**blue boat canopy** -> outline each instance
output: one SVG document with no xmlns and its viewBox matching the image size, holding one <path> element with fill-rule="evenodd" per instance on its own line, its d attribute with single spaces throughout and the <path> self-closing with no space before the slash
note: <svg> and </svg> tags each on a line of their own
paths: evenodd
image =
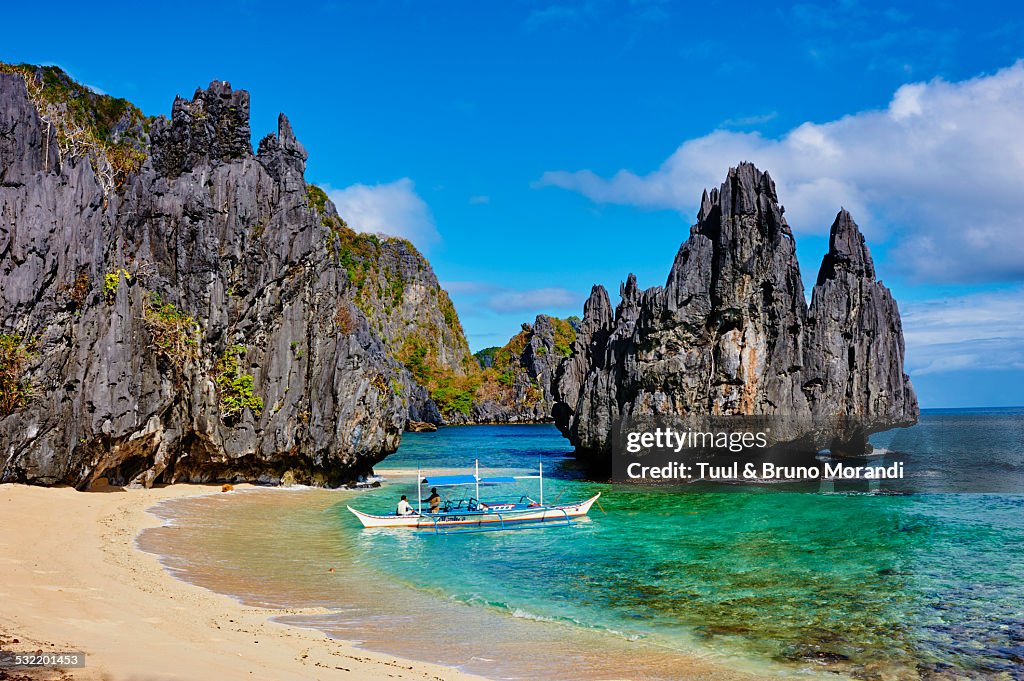
<svg viewBox="0 0 1024 681">
<path fill-rule="evenodd" d="M 430 476 L 423 479 L 423 483 L 428 485 L 437 486 L 470 485 L 475 484 L 478 482 L 474 475 L 446 475 L 442 476 Z M 484 485 L 492 484 L 513 483 L 517 480 L 511 476 L 499 476 L 501 477 L 479 478 L 479 484 Z"/>
<path fill-rule="evenodd" d="M 445 475 L 441 476 L 431 476 L 423 480 L 424 484 L 439 486 L 461 485 L 468 484 L 475 484 L 476 480 L 473 475 Z"/>
</svg>

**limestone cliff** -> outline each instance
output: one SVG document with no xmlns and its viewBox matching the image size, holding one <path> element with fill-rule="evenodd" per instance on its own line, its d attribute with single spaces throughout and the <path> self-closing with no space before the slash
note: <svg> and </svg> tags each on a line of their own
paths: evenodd
<svg viewBox="0 0 1024 681">
<path fill-rule="evenodd" d="M 241 479 L 274 482 L 284 477 L 320 484 L 336 484 L 365 473 L 397 445 L 408 416 L 437 419 L 437 410 L 402 361 L 418 351 L 457 374 L 472 361 L 453 307 L 424 258 L 406 241 L 352 232 L 321 192 L 304 181 L 306 155 L 285 115 L 252 153 L 249 125 L 249 95 L 220 81 L 174 102 L 170 117 L 147 118 L 130 103 L 88 91 L 55 67 L 0 66 L 0 480 L 85 486 L 100 477 L 131 483 Z"/>
<path fill-rule="evenodd" d="M 807 308 L 792 236 L 770 176 L 747 162 L 731 170 L 720 188 L 704 193 L 697 221 L 676 257 L 665 286 L 640 291 L 632 274 L 620 290 L 621 301 L 614 312 L 604 287 L 595 287 L 585 305 L 583 321 L 570 358 L 560 366 L 556 380 L 554 413 L 557 425 L 583 455 L 609 453 L 615 425 L 620 419 L 702 415 L 766 415 L 779 417 L 786 425 L 772 433 L 776 442 L 798 442 L 809 448 L 830 447 L 838 453 L 863 453 L 869 433 L 917 422 L 918 408 L 912 385 L 903 371 L 904 344 L 898 309 L 889 291 L 878 280 L 862 236 L 847 211 L 840 212 L 832 228 L 830 246 Z"/>
</svg>

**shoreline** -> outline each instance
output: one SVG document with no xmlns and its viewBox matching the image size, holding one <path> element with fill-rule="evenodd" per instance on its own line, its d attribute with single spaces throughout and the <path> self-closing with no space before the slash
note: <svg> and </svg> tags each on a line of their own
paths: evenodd
<svg viewBox="0 0 1024 681">
<path fill-rule="evenodd" d="M 16 530 L 0 537 L 0 563 L 11 576 L 0 588 L 5 606 L 0 615 L 0 649 L 20 651 L 80 651 L 86 653 L 86 668 L 26 674 L 16 669 L 11 680 L 160 681 L 272 678 L 284 681 L 312 679 L 381 679 L 455 681 L 487 678 L 447 664 L 418 661 L 416 650 L 366 646 L 352 630 L 341 636 L 307 623 L 333 611 L 322 607 L 285 607 L 247 603 L 242 595 L 178 576 L 165 557 L 138 544 L 147 529 L 178 526 L 155 512 L 164 502 L 201 501 L 201 497 L 224 498 L 219 485 L 177 484 L 148 490 L 111 488 L 102 492 L 79 492 L 71 488 L 45 488 L 4 483 L 0 488 L 4 523 Z M 754 671 L 746 665 L 695 655 L 671 653 L 674 669 L 690 678 L 711 681 L 746 681 L 792 677 L 793 670 Z M 610 676 L 594 669 L 586 677 L 618 680 L 648 678 L 638 667 L 624 676 L 607 668 Z M 285 494 L 296 492 L 244 484 L 234 487 L 237 491 Z"/>
<path fill-rule="evenodd" d="M 0 641 L 5 651 L 82 651 L 87 659 L 85 668 L 45 671 L 8 670 L 11 678 L 111 681 L 126 679 L 152 681 L 273 678 L 277 680 L 338 679 L 469 680 L 482 678 L 447 667 L 361 649 L 354 642 L 332 638 L 319 631 L 275 622 L 274 617 L 320 613 L 319 609 L 281 609 L 246 606 L 236 599 L 175 578 L 160 562 L 159 557 L 140 550 L 135 543 L 140 532 L 163 523 L 147 510 L 164 500 L 221 493 L 218 485 L 175 485 L 150 489 L 112 489 L 102 492 L 80 492 L 73 489 L 2 484 L 0 494 L 4 531 L 0 536 L 0 562 L 5 576 L 0 589 Z M 236 489 L 254 489 L 252 485 L 238 485 Z"/>
</svg>

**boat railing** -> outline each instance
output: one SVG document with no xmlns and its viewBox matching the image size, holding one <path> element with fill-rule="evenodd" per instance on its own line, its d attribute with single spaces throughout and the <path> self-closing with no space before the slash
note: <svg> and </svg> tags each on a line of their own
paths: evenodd
<svg viewBox="0 0 1024 681">
<path fill-rule="evenodd" d="M 433 534 L 453 534 L 498 531 L 509 529 L 529 529 L 537 527 L 549 526 L 554 522 L 547 517 L 548 511 L 561 512 L 562 518 L 555 516 L 554 521 L 557 521 L 558 525 L 571 526 L 572 522 L 566 508 L 547 508 L 539 519 L 524 521 L 516 521 L 508 526 L 504 523 L 507 515 L 500 512 L 488 512 L 487 515 L 497 516 L 499 521 L 498 526 L 494 527 L 486 527 L 482 516 L 474 523 L 469 523 L 470 527 L 462 526 L 457 529 L 452 529 L 442 524 L 444 519 L 442 514 L 426 515 L 421 515 L 420 518 L 429 518 L 432 522 Z"/>
<path fill-rule="evenodd" d="M 464 509 L 468 511 L 480 510 L 480 501 L 472 496 L 468 498 L 454 499 L 444 500 L 440 506 L 440 512 L 445 513 L 457 512 Z M 525 504 L 537 504 L 535 500 L 527 495 L 522 495 L 517 498 L 513 496 L 507 497 L 489 497 L 486 506 L 498 505 L 511 503 L 520 505 Z"/>
</svg>

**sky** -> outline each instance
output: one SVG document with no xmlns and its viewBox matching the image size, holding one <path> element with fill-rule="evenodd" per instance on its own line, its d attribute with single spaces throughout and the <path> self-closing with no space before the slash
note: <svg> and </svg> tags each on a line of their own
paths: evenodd
<svg viewBox="0 0 1024 681">
<path fill-rule="evenodd" d="M 187 96 L 216 78 L 251 91 L 253 139 L 276 130 L 276 115 L 283 110 L 309 153 L 306 179 L 327 189 L 348 223 L 361 230 L 406 236 L 425 253 L 456 304 L 472 350 L 502 344 L 537 314 L 578 315 L 593 283 L 604 284 L 616 302 L 620 282 L 632 271 L 643 288 L 662 284 L 695 216 L 702 188 L 720 185 L 730 167 L 748 159 L 773 175 L 795 237 L 808 293 L 827 245 L 828 228 L 843 205 L 863 228 L 880 276 L 899 301 L 906 335 L 907 365 L 923 407 L 1024 405 L 1024 60 L 1024 8 L 1003 2 L 879 4 L 853 1 L 788 3 L 635 0 L 463 2 L 429 3 L 400 0 L 284 4 L 234 1 L 221 3 L 105 4 L 101 12 L 83 3 L 47 5 L 58 21 L 39 22 L 38 8 L 21 2 L 4 9 L 6 30 L 0 61 L 56 64 L 97 90 L 132 100 L 148 114 L 168 114 L 175 94 Z"/>
</svg>

